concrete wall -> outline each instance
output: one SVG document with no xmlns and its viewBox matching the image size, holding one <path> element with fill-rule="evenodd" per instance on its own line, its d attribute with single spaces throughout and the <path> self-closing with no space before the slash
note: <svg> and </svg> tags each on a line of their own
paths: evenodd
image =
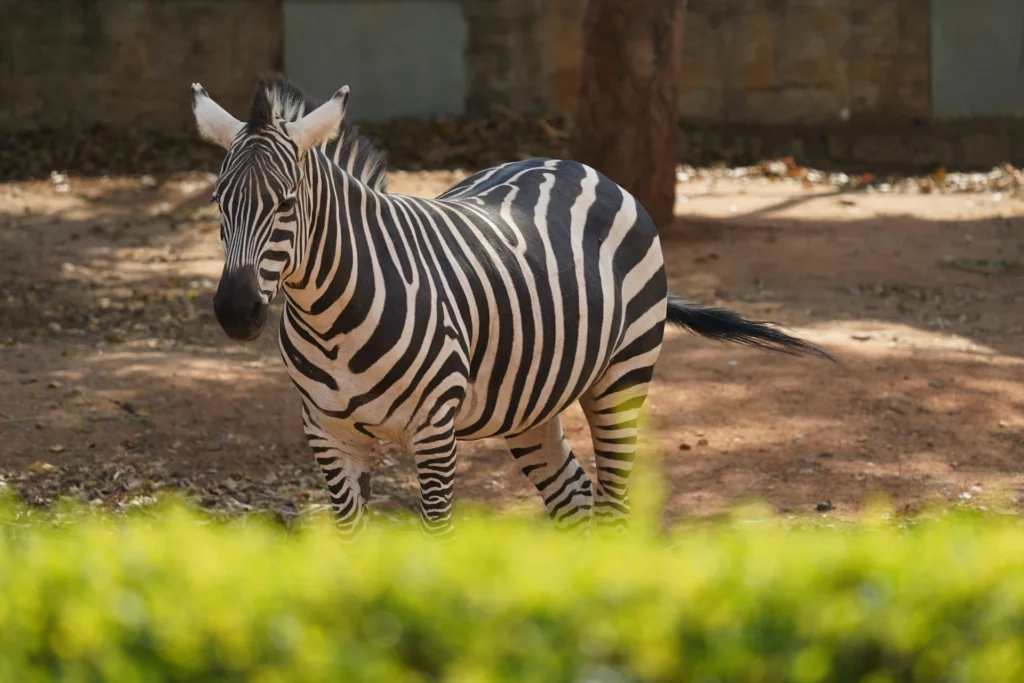
<svg viewBox="0 0 1024 683">
<path fill-rule="evenodd" d="M 942 117 L 1011 116 L 1024 116 L 1024 3 L 1019 0 L 974 0 L 968 4 L 961 0 L 932 0 L 932 72 L 935 114 Z"/>
<path fill-rule="evenodd" d="M 0 0 L 0 128 L 26 129 L 95 124 L 186 130 L 191 124 L 189 84 L 198 79 L 217 100 L 240 116 L 246 109 L 256 73 L 280 66 L 282 43 L 280 0 Z"/>
<path fill-rule="evenodd" d="M 284 71 L 310 94 L 320 99 L 327 99 L 343 84 L 351 86 L 350 113 L 358 121 L 376 121 L 402 117 L 424 117 L 459 114 L 464 111 L 467 92 L 467 26 L 460 0 L 283 0 L 284 41 Z"/>
</svg>

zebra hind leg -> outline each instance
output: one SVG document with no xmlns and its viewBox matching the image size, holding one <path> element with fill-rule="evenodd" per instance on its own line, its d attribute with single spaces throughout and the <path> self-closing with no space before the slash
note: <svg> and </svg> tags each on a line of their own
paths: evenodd
<svg viewBox="0 0 1024 683">
<path fill-rule="evenodd" d="M 304 425 L 306 436 L 326 482 L 331 503 L 336 519 L 336 528 L 344 540 L 351 540 L 364 530 L 368 522 L 364 504 L 369 498 L 369 475 L 362 446 L 343 443 L 321 428 L 304 408 Z"/>
<path fill-rule="evenodd" d="M 593 387 L 582 397 L 580 402 L 589 423 L 594 448 L 597 481 L 594 506 L 594 520 L 599 526 L 627 527 L 630 519 L 629 480 L 637 447 L 638 415 L 646 398 L 653 373 L 653 365 L 639 365 L 635 359 L 617 364 L 613 363 Z"/>
<path fill-rule="evenodd" d="M 541 495 L 548 515 L 554 522 L 557 528 L 562 530 L 585 529 L 589 524 L 592 506 L 592 483 L 576 458 L 564 437 L 560 415 L 545 423 L 518 435 L 506 438 L 506 442 L 520 469 L 535 486 Z"/>
<path fill-rule="evenodd" d="M 442 537 L 452 533 L 452 503 L 456 461 L 456 442 L 453 422 L 441 425 L 430 425 L 431 428 L 417 433 L 412 440 L 409 448 L 414 458 L 420 490 L 421 529 L 427 537 Z"/>
</svg>

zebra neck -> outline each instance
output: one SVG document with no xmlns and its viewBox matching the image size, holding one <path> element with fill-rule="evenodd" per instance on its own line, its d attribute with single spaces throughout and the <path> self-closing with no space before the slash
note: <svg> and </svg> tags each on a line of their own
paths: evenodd
<svg viewBox="0 0 1024 683">
<path fill-rule="evenodd" d="M 385 207 L 387 196 L 374 190 L 334 164 L 322 154 L 317 154 L 315 163 L 306 175 L 309 195 L 304 203 L 308 207 L 308 218 L 296 239 L 303 247 L 300 265 L 286 283 L 285 290 L 292 313 L 310 332 L 329 340 L 351 332 L 360 325 L 372 325 L 382 312 L 374 304 L 374 294 L 380 272 L 379 265 L 381 236 L 387 229 L 391 211 Z"/>
</svg>

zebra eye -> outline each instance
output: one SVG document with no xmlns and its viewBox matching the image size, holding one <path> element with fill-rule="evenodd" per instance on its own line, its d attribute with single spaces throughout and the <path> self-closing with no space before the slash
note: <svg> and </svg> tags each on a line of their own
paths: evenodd
<svg viewBox="0 0 1024 683">
<path fill-rule="evenodd" d="M 278 206 L 278 212 L 285 212 L 289 211 L 293 209 L 295 205 L 295 197 L 290 197 L 283 200 Z"/>
</svg>

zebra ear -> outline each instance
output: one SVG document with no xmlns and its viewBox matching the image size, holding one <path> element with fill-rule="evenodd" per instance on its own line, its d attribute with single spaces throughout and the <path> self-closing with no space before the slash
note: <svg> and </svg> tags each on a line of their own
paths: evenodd
<svg viewBox="0 0 1024 683">
<path fill-rule="evenodd" d="M 299 148 L 299 156 L 303 155 L 310 149 L 330 141 L 337 137 L 339 133 L 339 127 L 345 115 L 349 94 L 349 86 L 344 86 L 335 93 L 332 98 L 302 118 L 294 122 L 287 124 L 287 133 Z"/>
<path fill-rule="evenodd" d="M 232 116 L 211 98 L 200 84 L 192 83 L 192 106 L 198 130 L 201 136 L 208 141 L 228 149 L 245 124 Z"/>
</svg>

